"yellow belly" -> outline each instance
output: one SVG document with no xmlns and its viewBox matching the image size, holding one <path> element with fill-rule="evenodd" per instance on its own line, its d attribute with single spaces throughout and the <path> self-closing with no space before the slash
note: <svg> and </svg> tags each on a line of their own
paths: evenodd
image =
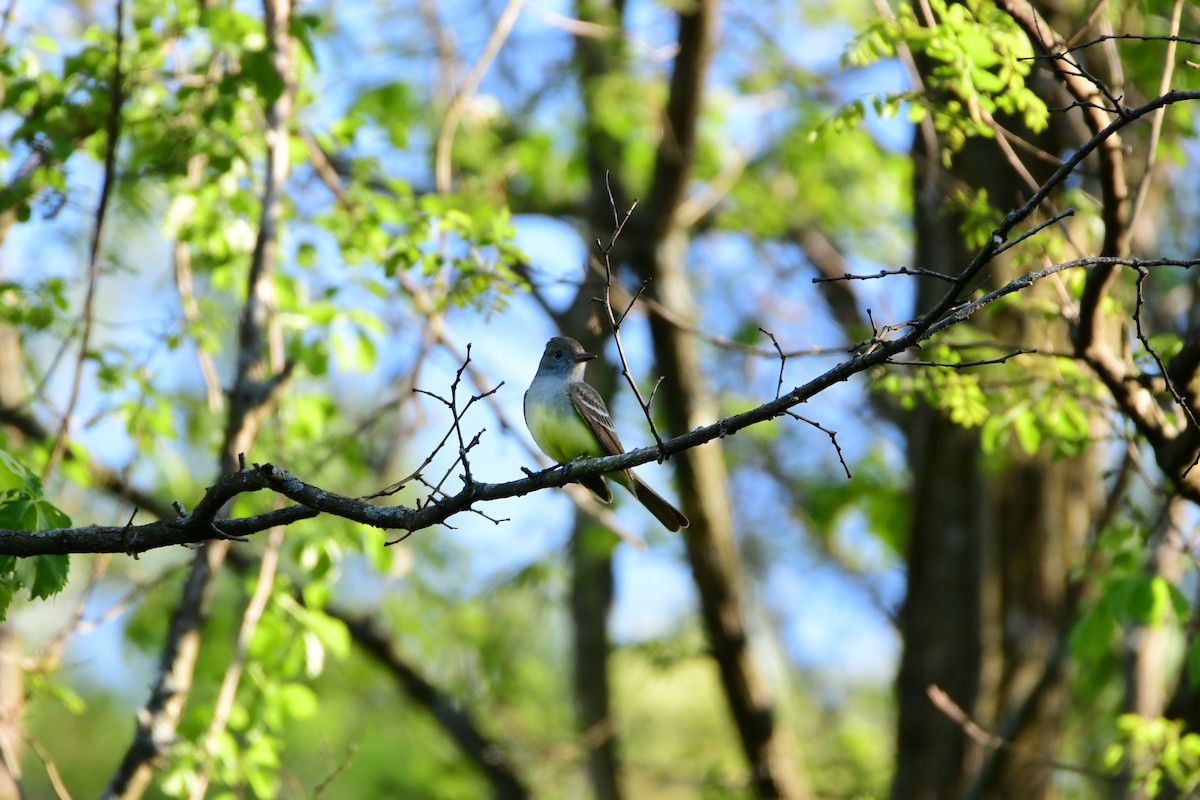
<svg viewBox="0 0 1200 800">
<path fill-rule="evenodd" d="M 566 463 L 580 456 L 600 456 L 605 454 L 599 442 L 588 426 L 572 407 L 570 414 L 550 412 L 536 404 L 530 404 L 525 413 L 528 428 L 539 448 L 548 456 L 559 463 Z"/>
</svg>

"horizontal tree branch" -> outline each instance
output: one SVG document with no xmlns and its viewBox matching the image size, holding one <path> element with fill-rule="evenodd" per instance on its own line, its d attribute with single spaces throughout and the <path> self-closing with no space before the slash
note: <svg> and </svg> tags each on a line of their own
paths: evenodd
<svg viewBox="0 0 1200 800">
<path fill-rule="evenodd" d="M 1196 266 L 1200 261 L 1168 259 L 1147 260 L 1091 258 L 1072 261 L 1020 276 L 1004 286 L 967 305 L 959 307 L 937 321 L 918 320 L 903 337 L 877 342 L 875 346 L 767 403 L 654 445 L 610 457 L 583 459 L 529 474 L 524 478 L 503 483 L 467 482 L 458 493 L 413 507 L 381 505 L 332 492 L 305 482 L 277 464 L 248 466 L 224 477 L 206 491 L 194 510 L 175 519 L 120 527 L 93 526 L 42 531 L 0 530 L 0 555 L 24 556 L 81 552 L 106 552 L 135 554 L 163 546 L 196 543 L 216 538 L 242 537 L 324 513 L 386 530 L 410 533 L 444 523 L 454 515 L 471 510 L 475 504 L 524 495 L 548 488 L 560 487 L 587 477 L 616 472 L 668 457 L 781 416 L 832 386 L 870 368 L 890 362 L 895 355 L 966 319 L 985 305 L 1028 286 L 1039 279 L 1066 269 L 1125 264 L 1132 266 Z M 214 519 L 220 507 L 240 494 L 269 490 L 293 500 L 298 505 L 240 518 Z M 1192 492 L 1200 499 L 1200 489 Z"/>
<path fill-rule="evenodd" d="M 1025 204 L 1010 211 L 941 300 L 919 318 L 899 327 L 906 332 L 894 339 L 874 338 L 855 355 L 805 384 L 755 408 L 696 429 L 657 445 L 603 458 L 579 460 L 506 483 L 482 483 L 465 476 L 462 490 L 440 499 L 430 498 L 416 507 L 382 506 L 331 492 L 305 482 L 279 466 L 264 464 L 231 472 L 207 490 L 192 513 L 182 513 L 177 519 L 120 527 L 92 526 L 41 531 L 0 530 L 0 555 L 26 556 L 78 552 L 138 553 L 158 547 L 246 536 L 271 527 L 326 513 L 386 530 L 413 532 L 440 524 L 479 503 L 524 495 L 546 488 L 559 487 L 586 477 L 616 472 L 670 456 L 778 417 L 830 387 L 868 369 L 888 362 L 893 356 L 968 318 L 978 307 L 1022 288 L 1046 275 L 1069 268 L 1128 266 L 1193 265 L 1180 260 L 1081 259 L 1024 275 L 975 302 L 964 305 L 961 294 L 980 270 L 1002 249 L 1010 234 L 1105 139 L 1152 110 L 1178 102 L 1200 99 L 1200 91 L 1173 91 L 1122 113 L 1069 157 Z M 271 490 L 297 502 L 296 506 L 242 518 L 214 519 L 220 508 L 239 494 Z M 1158 448 L 1163 444 L 1162 421 L 1146 418 L 1133 420 Z M 1181 480 L 1177 487 L 1183 496 L 1200 503 L 1200 483 Z M 1116 398 L 1127 414 L 1144 406 L 1134 398 Z"/>
<path fill-rule="evenodd" d="M 0 530 L 0 555 L 26 556 L 78 552 L 138 553 L 154 548 L 251 534 L 281 524 L 325 513 L 386 530 L 413 532 L 440 524 L 478 503 L 525 495 L 545 488 L 560 487 L 583 478 L 624 470 L 679 453 L 781 415 L 824 390 L 884 361 L 914 343 L 912 333 L 899 339 L 882 343 L 876 349 L 848 360 L 802 386 L 756 408 L 667 440 L 660 446 L 642 448 L 614 456 L 581 460 L 530 474 L 525 478 L 504 483 L 469 482 L 456 494 L 415 507 L 383 506 L 331 492 L 307 483 L 281 467 L 271 464 L 255 465 L 231 473 L 210 487 L 192 512 L 171 520 L 119 527 L 92 526 L 41 531 Z M 213 515 L 228 501 L 241 494 L 269 489 L 287 497 L 299 505 L 244 518 L 214 520 Z"/>
<path fill-rule="evenodd" d="M 413 532 L 444 523 L 452 516 L 471 509 L 475 504 L 524 495 L 547 488 L 560 487 L 587 477 L 616 472 L 668 457 L 782 415 L 830 387 L 872 367 L 888 362 L 893 356 L 966 319 L 984 305 L 1031 285 L 1034 281 L 1066 269 L 1119 263 L 1134 266 L 1195 266 L 1197 261 L 1168 259 L 1147 260 L 1091 258 L 1075 260 L 1021 276 L 972 303 L 959 308 L 935 322 L 918 320 L 903 337 L 879 342 L 874 348 L 847 360 L 805 384 L 755 408 L 662 442 L 662 446 L 651 446 L 608 457 L 584 459 L 530 474 L 522 479 L 503 483 L 469 482 L 456 494 L 415 507 L 384 506 L 332 492 L 307 483 L 278 465 L 253 465 L 229 474 L 208 489 L 192 512 L 142 525 L 81 527 L 40 531 L 0 530 L 0 555 L 26 556 L 52 554 L 105 552 L 135 554 L 159 547 L 196 543 L 218 538 L 241 537 L 325 513 L 386 530 Z M 298 505 L 240 518 L 214 519 L 220 508 L 239 494 L 270 490 L 294 500 Z M 1200 500 L 1200 491 L 1181 487 L 1186 495 Z"/>
</svg>

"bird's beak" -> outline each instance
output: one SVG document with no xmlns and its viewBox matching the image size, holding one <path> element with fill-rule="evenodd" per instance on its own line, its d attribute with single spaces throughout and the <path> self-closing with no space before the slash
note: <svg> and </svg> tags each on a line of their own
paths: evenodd
<svg viewBox="0 0 1200 800">
<path fill-rule="evenodd" d="M 574 362 L 579 363 L 586 362 L 597 358 L 597 354 L 582 352 L 584 353 L 579 353 L 574 356 Z"/>
</svg>

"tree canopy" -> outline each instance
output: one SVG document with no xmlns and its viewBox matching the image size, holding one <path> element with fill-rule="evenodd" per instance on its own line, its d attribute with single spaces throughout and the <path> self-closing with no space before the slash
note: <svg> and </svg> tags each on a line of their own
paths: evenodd
<svg viewBox="0 0 1200 800">
<path fill-rule="evenodd" d="M 1195 509 L 1200 497 L 1197 136 L 1200 14 L 1182 0 L 1082 4 L 992 0 L 851 3 L 407 2 L 373 3 L 13 3 L 0 21 L 0 796 L 303 797 L 1184 797 L 1200 786 L 1200 645 L 1195 634 Z M 562 333 L 600 354 L 588 379 L 607 399 L 628 453 L 551 466 L 524 430 L 520 403 L 547 338 Z M 670 535 L 626 495 L 602 506 L 577 481 L 634 467 L 693 522 Z"/>
</svg>

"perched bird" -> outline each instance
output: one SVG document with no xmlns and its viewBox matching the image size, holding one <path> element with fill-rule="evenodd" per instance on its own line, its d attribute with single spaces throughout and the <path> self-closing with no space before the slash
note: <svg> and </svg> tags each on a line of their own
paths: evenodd
<svg viewBox="0 0 1200 800">
<path fill-rule="evenodd" d="M 524 414 L 528 428 L 539 448 L 554 461 L 563 464 L 582 456 L 595 457 L 624 453 L 610 415 L 600 394 L 584 380 L 586 363 L 595 358 L 595 354 L 587 353 L 579 342 L 569 337 L 555 337 L 548 341 L 536 374 L 524 397 Z M 690 524 L 686 516 L 651 489 L 629 469 L 620 473 L 635 498 L 669 530 L 676 531 Z M 612 494 L 602 475 L 593 475 L 579 481 L 604 502 L 611 502 Z"/>
</svg>

